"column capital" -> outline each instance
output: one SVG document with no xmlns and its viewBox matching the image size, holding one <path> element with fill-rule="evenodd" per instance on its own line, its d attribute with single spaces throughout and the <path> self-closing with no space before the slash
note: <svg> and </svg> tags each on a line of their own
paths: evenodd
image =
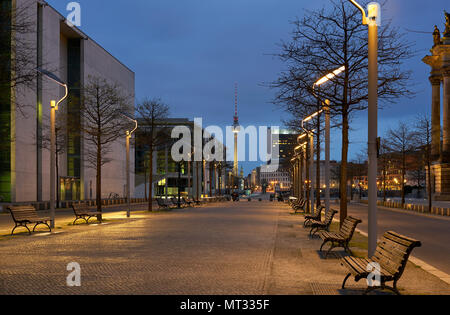
<svg viewBox="0 0 450 315">
<path fill-rule="evenodd" d="M 448 78 L 450 77 L 450 66 L 443 68 L 442 71 L 443 77 Z"/>
<path fill-rule="evenodd" d="M 429 77 L 429 79 L 432 85 L 440 85 L 442 80 L 442 76 L 438 75 L 433 75 Z"/>
</svg>

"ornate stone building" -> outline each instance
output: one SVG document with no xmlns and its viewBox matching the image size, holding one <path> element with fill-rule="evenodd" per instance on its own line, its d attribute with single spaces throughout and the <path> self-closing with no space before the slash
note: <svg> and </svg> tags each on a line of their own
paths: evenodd
<svg viewBox="0 0 450 315">
<path fill-rule="evenodd" d="M 442 37 L 437 25 L 433 33 L 434 41 L 434 45 L 431 51 L 431 55 L 424 58 L 423 62 L 427 64 L 431 67 L 431 73 L 430 80 L 432 87 L 432 153 L 434 162 L 432 168 L 432 172 L 434 187 L 434 196 L 436 200 L 450 200 L 450 14 L 445 12 L 446 21 L 445 30 Z M 442 143 L 441 141 L 441 84 L 443 87 L 443 126 Z"/>
</svg>

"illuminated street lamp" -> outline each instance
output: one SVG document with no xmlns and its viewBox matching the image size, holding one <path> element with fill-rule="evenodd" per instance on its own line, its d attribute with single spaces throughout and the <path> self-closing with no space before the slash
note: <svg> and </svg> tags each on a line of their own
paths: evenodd
<svg viewBox="0 0 450 315">
<path fill-rule="evenodd" d="M 325 114 L 325 180 L 326 184 L 325 193 L 325 206 L 327 214 L 330 210 L 330 176 L 331 178 L 330 169 L 330 149 L 331 151 L 330 140 L 331 135 L 330 128 L 331 130 L 330 121 L 330 110 L 329 106 L 330 104 L 329 100 L 325 100 L 325 110 L 324 108 Z M 313 91 L 316 87 L 320 87 L 323 84 L 334 78 L 346 70 L 345 65 L 339 68 L 320 79 L 313 85 Z M 324 110 L 322 110 L 318 113 L 320 113 Z"/>
<path fill-rule="evenodd" d="M 38 68 L 36 70 L 40 73 L 53 81 L 59 85 L 65 88 L 65 96 L 57 102 L 55 100 L 51 100 L 51 137 L 50 160 L 50 208 L 51 224 L 51 228 L 55 228 L 55 205 L 56 183 L 56 138 L 55 125 L 56 111 L 58 110 L 59 104 L 67 98 L 68 94 L 68 87 L 66 83 L 65 83 L 55 75 L 49 71 Z"/>
<path fill-rule="evenodd" d="M 126 131 L 126 174 L 127 186 L 126 190 L 127 196 L 127 218 L 131 218 L 131 211 L 130 190 L 130 138 L 131 140 L 133 134 L 138 128 L 138 124 L 137 120 L 134 119 L 123 113 L 121 113 L 124 117 L 135 123 L 135 128 L 131 131 Z"/>
<path fill-rule="evenodd" d="M 380 5 L 375 2 L 368 3 L 368 16 L 362 6 L 353 0 L 348 0 L 361 11 L 363 19 L 363 25 L 368 25 L 368 62 L 369 66 L 368 73 L 369 78 L 368 105 L 368 159 L 369 163 L 368 172 L 368 204 L 369 208 L 368 219 L 369 244 L 368 248 L 369 256 L 373 256 L 377 246 L 377 163 L 377 150 L 378 124 L 377 120 L 378 116 L 378 27 L 381 21 L 381 12 Z"/>
</svg>

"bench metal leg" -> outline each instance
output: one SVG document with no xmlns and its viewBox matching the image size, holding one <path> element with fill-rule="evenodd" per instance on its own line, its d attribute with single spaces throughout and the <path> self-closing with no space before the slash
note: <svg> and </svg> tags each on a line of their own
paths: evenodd
<svg viewBox="0 0 450 315">
<path fill-rule="evenodd" d="M 320 252 L 322 252 L 323 251 L 323 247 L 328 243 L 331 241 L 325 240 L 321 246 L 320 248 Z"/>
<path fill-rule="evenodd" d="M 333 249 L 338 247 L 340 246 L 336 246 L 334 242 L 333 242 L 330 248 L 327 252 L 325 256 L 325 259 L 327 259 L 329 255 L 332 251 Z"/>
<path fill-rule="evenodd" d="M 342 289 L 345 290 L 345 287 L 346 283 L 351 276 L 351 273 L 349 273 L 345 278 L 342 285 Z"/>
<path fill-rule="evenodd" d="M 48 223 L 40 222 L 42 223 L 38 223 L 34 226 L 33 231 L 34 233 L 35 231 L 37 226 L 42 225 L 46 225 L 49 229 L 50 233 L 52 231 L 50 225 L 49 227 Z"/>
<path fill-rule="evenodd" d="M 347 244 L 343 246 L 345 250 L 350 256 L 354 256 L 352 251 L 350 250 L 349 245 L 350 244 Z"/>
<path fill-rule="evenodd" d="M 12 236 L 13 236 L 16 229 L 20 227 L 25 227 L 28 231 L 30 236 L 32 234 L 30 230 L 26 224 L 25 225 L 21 224 L 18 225 L 16 222 L 16 226 L 13 229 L 11 235 Z"/>
<path fill-rule="evenodd" d="M 317 233 L 322 229 L 319 227 L 315 227 L 317 228 L 312 228 L 310 234 L 311 237 L 313 237 L 317 236 Z"/>
<path fill-rule="evenodd" d="M 395 281 L 393 287 L 387 286 L 386 287 L 385 283 L 382 283 L 381 286 L 371 287 L 367 288 L 367 289 L 364 294 L 365 295 L 367 295 L 372 292 L 379 289 L 382 290 L 388 290 L 399 296 L 401 295 L 401 294 L 397 288 L 396 283 Z"/>
<path fill-rule="evenodd" d="M 75 225 L 78 220 L 85 220 L 86 223 L 88 223 L 86 219 L 87 218 L 82 217 L 78 217 L 73 221 L 73 225 Z"/>
<path fill-rule="evenodd" d="M 87 220 L 86 219 L 87 224 L 89 224 L 89 220 L 92 218 L 97 218 L 97 219 L 101 224 L 102 222 L 102 220 L 98 220 L 97 216 L 89 216 Z"/>
</svg>

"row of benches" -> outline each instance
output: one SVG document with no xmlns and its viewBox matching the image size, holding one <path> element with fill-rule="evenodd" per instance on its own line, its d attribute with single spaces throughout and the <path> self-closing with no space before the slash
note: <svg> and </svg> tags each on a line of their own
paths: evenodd
<svg viewBox="0 0 450 315">
<path fill-rule="evenodd" d="M 173 197 L 171 198 L 164 199 L 160 198 L 157 198 L 157 203 L 160 210 L 170 209 L 174 208 L 183 207 L 183 208 L 188 207 L 192 207 L 196 205 L 198 206 L 202 205 L 202 201 L 198 200 L 192 200 L 188 198 L 183 197 L 178 200 L 178 198 Z"/>
<path fill-rule="evenodd" d="M 160 210 L 171 209 L 181 207 L 183 208 L 188 207 L 200 206 L 206 203 L 217 202 L 230 201 L 230 199 L 224 196 L 225 197 L 214 197 L 202 199 L 192 199 L 188 197 L 181 197 L 179 201 L 177 197 L 163 198 L 158 198 L 156 199 L 158 206 Z"/>
<path fill-rule="evenodd" d="M 30 235 L 34 232 L 39 225 L 43 225 L 47 226 L 50 232 L 52 231 L 51 227 L 48 222 L 51 222 L 51 218 L 47 217 L 43 217 L 39 216 L 37 211 L 34 206 L 28 205 L 30 206 L 11 206 L 7 208 L 11 214 L 13 220 L 15 225 L 10 235 L 14 235 L 15 230 L 20 227 L 23 227 L 27 229 Z M 102 213 L 92 210 L 90 210 L 88 206 L 84 204 L 73 204 L 72 207 L 75 216 L 75 220 L 73 222 L 74 226 L 78 220 L 84 220 L 88 225 L 90 219 L 95 217 L 99 217 Z M 32 232 L 28 226 L 29 225 L 34 225 Z"/>
<path fill-rule="evenodd" d="M 341 259 L 341 265 L 347 269 L 348 273 L 342 285 L 344 291 L 347 280 L 352 276 L 354 276 L 356 283 L 362 279 L 367 279 L 372 273 L 369 267 L 373 263 L 380 265 L 380 283 L 374 286 L 368 286 L 365 294 L 378 289 L 387 289 L 392 291 L 396 294 L 400 295 L 397 284 L 405 269 L 410 255 L 413 249 L 421 246 L 421 242 L 416 240 L 391 231 L 385 233 L 379 243 L 374 256 L 369 258 L 360 258 L 354 257 L 349 246 L 357 226 L 363 222 L 359 219 L 351 217 L 347 217 L 342 224 L 339 232 L 330 232 L 330 227 L 334 218 L 338 211 L 334 210 L 330 210 L 322 221 L 322 214 L 325 210 L 323 206 L 320 206 L 315 215 L 305 215 L 304 227 L 311 227 L 310 236 L 314 237 L 317 233 L 323 242 L 320 248 L 320 252 L 322 252 L 326 244 L 331 243 L 325 257 L 326 259 L 334 248 L 342 248 L 350 255 Z M 289 203 L 296 214 L 301 210 L 305 210 L 306 200 L 295 200 Z M 393 282 L 393 287 L 386 285 L 386 282 Z"/>
</svg>

